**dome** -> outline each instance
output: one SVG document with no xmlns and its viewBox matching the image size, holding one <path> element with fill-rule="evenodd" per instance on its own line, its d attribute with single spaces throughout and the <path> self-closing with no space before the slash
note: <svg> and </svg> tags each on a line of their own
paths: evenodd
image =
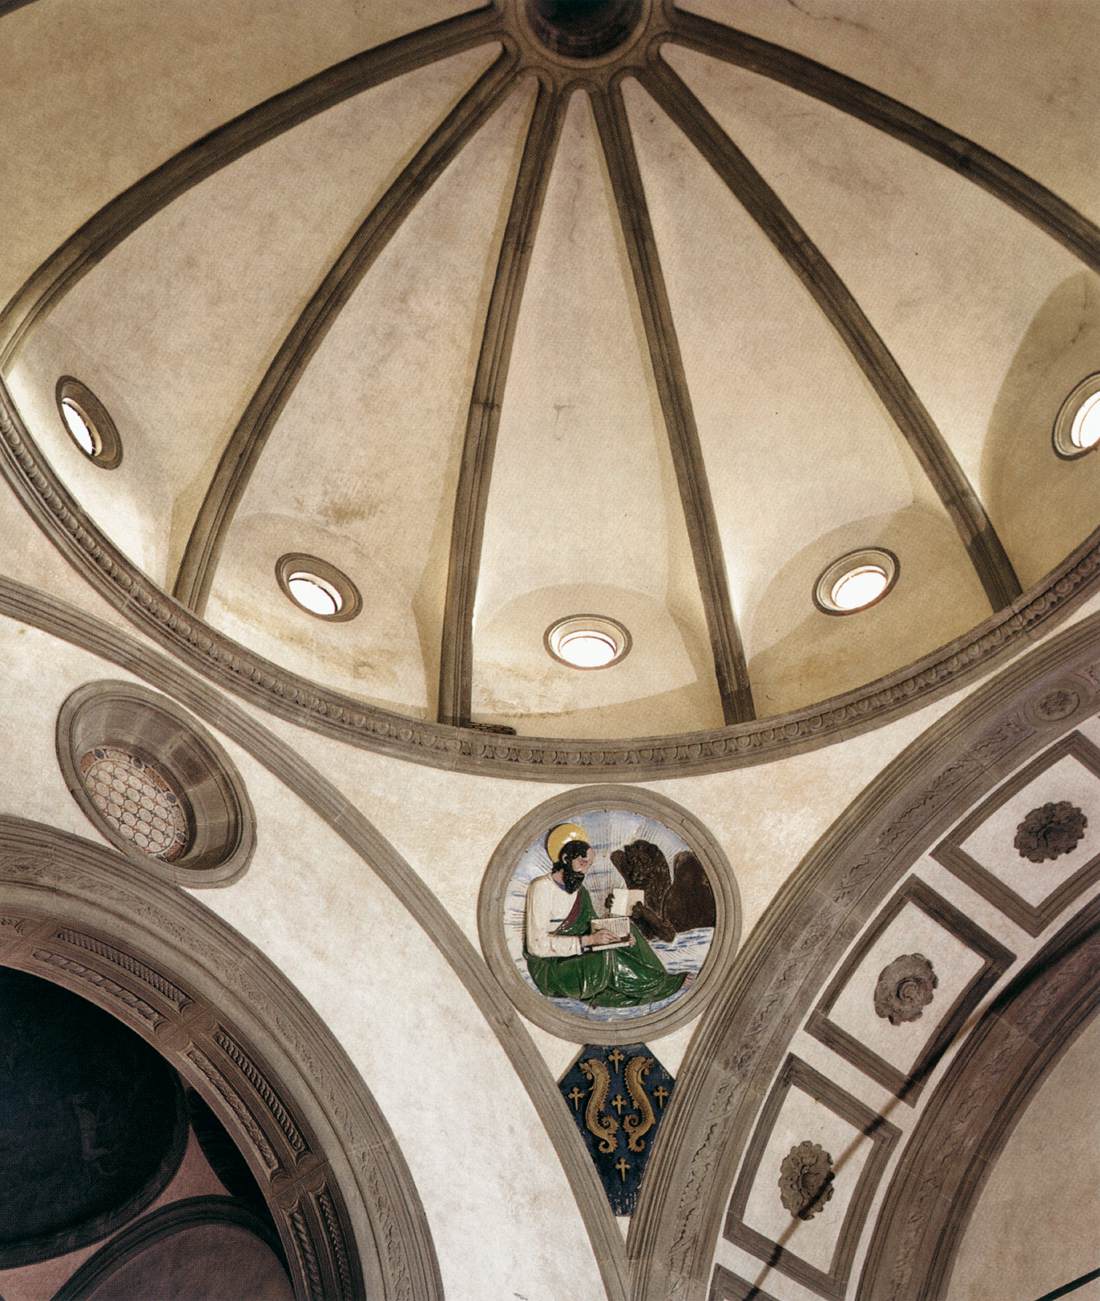
<svg viewBox="0 0 1100 1301">
<path fill-rule="evenodd" d="M 1093 527 L 1099 458 L 1051 445 L 1068 394 L 1094 373 L 1099 316 L 1095 185 L 1080 164 L 1089 114 L 1067 101 L 1051 133 L 1017 131 L 949 58 L 930 81 L 915 80 L 904 52 L 927 40 L 929 17 L 914 5 L 896 18 L 895 47 L 831 41 L 825 26 L 787 25 L 756 5 L 648 0 L 516 0 L 470 11 L 449 0 L 359 9 L 334 0 L 299 33 L 263 31 L 261 51 L 241 69 L 244 30 L 214 52 L 195 17 L 172 15 L 174 63 L 135 17 L 83 16 L 106 55 L 65 90 L 96 104 L 43 143 L 42 183 L 65 176 L 48 215 L 9 260 L 29 268 L 1 320 L 3 374 L 21 443 L 81 523 L 77 544 L 110 597 L 200 664 L 287 716 L 419 757 L 507 762 L 512 731 L 541 763 L 569 740 L 578 754 L 606 742 L 706 745 L 733 756 L 822 740 L 891 716 L 1004 651 L 1069 571 Z M 893 556 L 891 581 L 839 619 L 817 581 L 849 554 Z M 579 615 L 623 630 L 622 646 L 577 667 L 551 649 L 546 631 Z M 138 60 L 155 121 L 138 124 L 104 92 Z M 46 27 L 26 22 L 26 83 L 64 78 Z M 1047 65 L 1016 74 L 1015 125 L 1043 91 Z M 1010 21 L 985 14 L 982 45 L 991 67 L 1013 37 Z M 86 161 L 108 151 L 110 179 Z"/>
</svg>

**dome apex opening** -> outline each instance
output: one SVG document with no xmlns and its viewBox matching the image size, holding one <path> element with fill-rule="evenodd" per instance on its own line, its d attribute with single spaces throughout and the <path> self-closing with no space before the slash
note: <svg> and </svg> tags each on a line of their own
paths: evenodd
<svg viewBox="0 0 1100 1301">
<path fill-rule="evenodd" d="M 525 0 L 524 7 L 528 21 L 538 40 L 555 55 L 577 60 L 597 59 L 609 54 L 626 42 L 638 26 L 644 11 L 644 0 Z"/>
</svg>

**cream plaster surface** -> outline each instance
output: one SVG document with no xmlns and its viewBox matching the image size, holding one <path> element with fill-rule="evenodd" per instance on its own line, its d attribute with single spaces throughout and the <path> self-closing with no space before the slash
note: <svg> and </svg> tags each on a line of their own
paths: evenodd
<svg viewBox="0 0 1100 1301">
<path fill-rule="evenodd" d="M 1073 756 L 1067 755 L 1057 761 L 999 808 L 962 843 L 962 848 L 979 864 L 991 872 L 1014 893 L 1033 906 L 1039 905 L 1059 886 L 1100 853 L 1100 779 Z M 1013 843 L 1018 827 L 1030 812 L 1047 802 L 1070 801 L 1087 815 L 1088 825 L 1082 838 L 1073 850 L 1039 863 L 1033 863 L 1022 856 Z"/>
<path fill-rule="evenodd" d="M 828 1019 L 855 1037 L 861 1044 L 906 1074 L 957 1000 L 984 964 L 984 959 L 913 902 L 905 905 L 872 946 L 843 989 L 828 1015 Z M 931 1002 L 917 1020 L 895 1025 L 875 1012 L 874 995 L 879 974 L 897 957 L 906 954 L 921 954 L 931 962 L 938 983 Z"/>
<path fill-rule="evenodd" d="M 531 714 L 551 731 L 561 724 L 553 715 L 594 711 L 584 734 L 592 735 L 601 706 L 646 697 L 646 707 L 629 720 L 632 735 L 665 730 L 667 709 L 660 693 L 681 691 L 677 717 L 692 716 L 692 728 L 721 723 L 708 638 L 683 513 L 630 272 L 587 94 L 575 92 L 570 100 L 537 232 L 514 344 L 488 501 L 474 628 L 474 713 L 479 717 L 515 720 Z M 541 638 L 550 621 L 582 612 L 619 617 L 633 632 L 636 647 L 615 670 L 588 673 L 565 670 L 548 659 Z"/>
<path fill-rule="evenodd" d="M 578 1283 L 593 1296 L 603 1294 L 598 1271 L 579 1216 L 561 1211 L 575 1203 L 550 1139 L 492 1029 L 429 936 L 415 923 L 382 879 L 296 797 L 232 741 L 219 737 L 240 772 L 257 811 L 258 849 L 246 874 L 230 887 L 196 892 L 194 896 L 245 935 L 292 981 L 331 1029 L 365 1079 L 392 1128 L 425 1206 L 448 1296 L 467 1301 L 524 1292 L 534 1301 L 560 1301 Z M 0 788 L 5 794 L 3 809 L 104 843 L 68 794 L 54 755 L 54 720 L 64 698 L 84 681 L 132 676 L 34 630 L 21 631 L 5 620 L 5 722 L 22 743 L 0 758 Z M 485 1207 L 494 1207 L 491 1249 L 484 1235 Z M 542 1227 L 551 1217 L 556 1223 L 552 1242 Z"/>
<path fill-rule="evenodd" d="M 859 1130 L 799 1087 L 792 1087 L 787 1093 L 766 1142 L 743 1218 L 747 1225 L 819 1269 L 829 1271 L 847 1210 L 873 1145 Z M 782 1205 L 778 1184 L 782 1163 L 793 1147 L 804 1141 L 819 1143 L 832 1158 L 835 1175 L 832 1198 L 811 1219 L 801 1220 Z"/>
<path fill-rule="evenodd" d="M 108 535 L 158 582 L 170 589 L 192 525 L 228 439 L 285 334 L 356 228 L 416 148 L 497 51 L 483 46 L 369 90 L 276 137 L 184 193 L 138 229 L 89 272 L 30 335 L 11 374 L 12 389 L 34 436 L 71 489 Z M 62 426 L 54 400 L 54 384 L 68 373 L 90 386 L 113 416 L 123 444 L 123 464 L 107 474 L 75 449 Z M 304 472 L 299 462 L 271 500 L 289 503 Z M 328 419 L 311 426 L 306 442 L 316 461 L 329 442 L 315 435 L 332 424 Z M 116 509 L 120 492 L 133 501 L 133 518 Z"/>
<path fill-rule="evenodd" d="M 788 205 L 855 296 L 929 410 L 982 501 L 990 501 L 990 482 L 1004 460 L 1018 460 L 1021 444 L 1036 440 L 1046 453 L 1042 469 L 1053 480 L 1062 466 L 1050 447 L 1052 422 L 1066 393 L 1089 369 L 1082 357 L 1080 374 L 1066 385 L 1057 362 L 1081 320 L 1053 322 L 1048 305 L 1066 284 L 1083 277 L 1094 292 L 1100 281 L 1080 260 L 1025 218 L 954 171 L 851 116 L 771 80 L 690 51 L 672 47 L 665 54 Z M 1009 425 L 991 418 L 1018 363 L 1024 342 L 1042 317 L 1047 321 L 1044 339 L 1033 342 L 1030 381 L 1034 399 L 1030 421 Z M 1012 504 L 998 497 L 992 523 L 999 529 Z M 1017 560 L 1026 559 L 1028 539 L 1019 535 Z"/>
<path fill-rule="evenodd" d="M 883 7 L 860 0 L 803 0 L 777 6 L 765 0 L 683 0 L 682 7 L 793 49 L 874 87 L 978 142 L 1055 191 L 1094 220 L 1100 219 L 1100 182 L 1095 169 L 1095 128 L 1100 112 L 1100 91 L 1094 75 L 1091 49 L 1096 15 L 1091 0 L 1061 0 L 1037 5 L 1029 0 L 981 0 L 974 4 L 902 0 Z"/>
<path fill-rule="evenodd" d="M 130 0 L 36 0 L 4 16 L 0 42 L 0 181 L 6 206 L 5 237 L 0 248 L 0 300 L 6 301 L 41 262 L 96 210 L 177 151 L 251 106 L 344 58 L 424 25 L 476 7 L 465 0 L 404 0 L 399 4 L 371 4 L 350 0 L 191 0 L 186 4 L 135 4 Z"/>
<path fill-rule="evenodd" d="M 1100 1210 L 1097 1173 L 1100 1168 L 1100 1128 L 1096 1120 L 1096 1080 L 1100 1057 L 1100 1020 L 1093 1018 L 1044 1080 L 1016 1124 L 988 1176 L 963 1237 L 947 1292 L 953 1301 L 1029 1301 L 1096 1269 L 1096 1225 Z M 1095 1282 L 1073 1293 L 1074 1300 L 1100 1295 Z"/>
<path fill-rule="evenodd" d="M 535 88 L 529 80 L 518 87 L 452 162 L 400 227 L 336 320 L 275 426 L 230 527 L 210 606 L 210 619 L 230 634 L 293 669 L 403 712 L 434 716 L 446 578 L 458 472 L 481 332 Z M 317 554 L 344 570 L 361 591 L 365 611 L 348 624 L 329 624 L 310 618 L 284 599 L 272 599 L 274 562 L 287 549 Z"/>
</svg>

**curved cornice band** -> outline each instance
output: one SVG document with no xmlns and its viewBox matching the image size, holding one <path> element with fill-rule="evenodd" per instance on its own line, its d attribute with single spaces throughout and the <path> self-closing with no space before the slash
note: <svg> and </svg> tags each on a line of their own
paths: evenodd
<svg viewBox="0 0 1100 1301">
<path fill-rule="evenodd" d="M 857 1296 L 860 1301 L 906 1301 L 914 1297 L 935 1301 L 946 1298 L 956 1255 L 983 1187 L 1018 1118 L 1054 1064 L 1100 1008 L 1100 899 L 1094 899 L 1055 936 L 995 1001 L 957 1055 L 916 1126 L 889 1187 L 870 1245 Z"/>
<path fill-rule="evenodd" d="M 486 1020 L 517 1073 L 559 1157 L 590 1238 L 609 1301 L 626 1301 L 627 1271 L 622 1238 L 580 1136 L 562 1103 L 555 1082 L 510 1001 L 462 930 L 406 860 L 355 806 L 293 750 L 231 701 L 172 660 L 82 610 L 0 576 L 0 615 L 37 628 L 113 663 L 169 695 L 250 754 L 330 826 L 394 894 L 438 948 Z M 412 1292 L 413 1301 L 437 1297 L 437 1292 Z M 0 882 L 4 858 L 0 838 Z M 155 881 L 158 892 L 171 888 Z"/>
<path fill-rule="evenodd" d="M 1100 615 L 1094 615 L 1029 654 L 965 700 L 915 741 L 848 807 L 783 886 L 732 965 L 728 981 L 692 1039 L 650 1161 L 628 1240 L 634 1301 L 702 1301 L 733 1182 L 769 1085 L 831 970 L 912 864 L 967 810 L 1016 767 L 1100 707 Z"/>
<path fill-rule="evenodd" d="M 500 36 L 500 21 L 494 5 L 488 5 L 356 54 L 265 100 L 192 143 L 112 199 L 67 239 L 30 277 L 0 315 L 0 369 L 7 366 L 28 329 L 116 245 L 180 194 L 236 159 L 288 129 L 366 89 Z"/>
<path fill-rule="evenodd" d="M 158 588 L 101 532 L 60 481 L 31 438 L 5 385 L 0 381 L 0 468 L 33 519 L 91 585 L 141 630 L 213 682 L 291 722 L 360 747 L 441 768 L 546 781 L 641 780 L 733 769 L 816 748 L 898 717 L 962 685 L 1055 624 L 1100 586 L 1100 528 L 1009 608 L 905 668 L 858 689 L 788 714 L 703 732 L 615 741 L 499 736 L 402 716 L 313 683 L 245 648 L 202 621 Z"/>
</svg>

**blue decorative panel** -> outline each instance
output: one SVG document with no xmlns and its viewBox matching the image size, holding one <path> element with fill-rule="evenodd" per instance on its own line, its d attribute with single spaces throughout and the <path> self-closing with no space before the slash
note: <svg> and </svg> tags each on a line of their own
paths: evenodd
<svg viewBox="0 0 1100 1301">
<path fill-rule="evenodd" d="M 674 1079 L 646 1045 L 639 1044 L 614 1047 L 587 1045 L 558 1084 L 597 1169 L 614 1215 L 627 1217 L 633 1213 L 649 1153 L 674 1087 Z"/>
</svg>

